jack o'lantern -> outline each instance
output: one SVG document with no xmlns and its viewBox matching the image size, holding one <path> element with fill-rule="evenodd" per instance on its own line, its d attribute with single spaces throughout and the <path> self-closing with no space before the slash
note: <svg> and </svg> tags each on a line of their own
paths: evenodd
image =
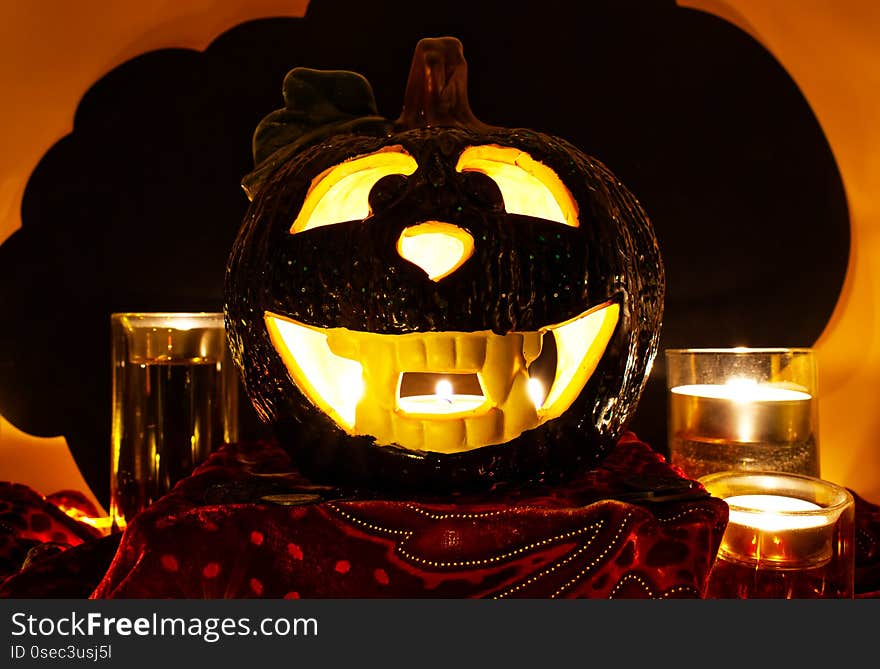
<svg viewBox="0 0 880 669">
<path fill-rule="evenodd" d="M 230 255 L 226 284 L 226 320 L 229 343 L 251 401 L 305 474 L 316 480 L 424 490 L 449 490 L 513 480 L 544 479 L 597 463 L 619 437 L 638 401 L 657 349 L 665 284 L 659 251 L 650 222 L 634 197 L 607 168 L 562 139 L 531 130 L 489 126 L 474 118 L 467 103 L 465 62 L 457 39 L 443 38 L 418 42 L 401 116 L 393 122 L 378 116 L 369 82 L 353 72 L 293 69 L 284 80 L 285 107 L 264 118 L 253 138 L 256 169 L 242 182 L 252 202 Z"/>
</svg>

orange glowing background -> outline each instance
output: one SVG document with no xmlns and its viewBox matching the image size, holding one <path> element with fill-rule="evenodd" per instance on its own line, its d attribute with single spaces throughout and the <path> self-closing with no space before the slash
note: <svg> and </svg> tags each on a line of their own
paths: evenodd
<svg viewBox="0 0 880 669">
<path fill-rule="evenodd" d="M 27 180 L 44 153 L 71 130 L 77 104 L 90 86 L 113 68 L 145 52 L 170 47 L 205 49 L 215 37 L 243 22 L 262 17 L 303 17 L 308 0 L 131 0 L 108 2 L 101 0 L 43 0 L 5 0 L 0 28 L 0 80 L 4 93 L 4 104 L 0 108 L 0 133 L 4 150 L 0 152 L 0 244 L 21 226 L 20 207 Z M 89 490 L 62 437 L 42 439 L 25 434 L 0 416 L 0 479 L 25 483 L 45 495 L 67 487 L 87 492 L 94 503 L 102 508 Z"/>
<path fill-rule="evenodd" d="M 880 388 L 880 339 L 877 322 L 880 303 L 880 77 L 880 3 L 869 0 L 678 0 L 679 6 L 710 12 L 740 27 L 770 50 L 800 87 L 825 132 L 840 169 L 851 215 L 851 246 L 848 271 L 837 308 L 815 347 L 819 360 L 821 469 L 823 477 L 849 487 L 868 499 L 880 503 L 880 449 L 874 447 L 880 428 L 876 397 Z M 36 4 L 27 0 L 6 0 L 0 30 L 0 76 L 5 104 L 0 107 L 0 132 L 4 149 L 0 154 L 0 244 L 20 226 L 20 205 L 26 182 L 43 154 L 71 129 L 75 109 L 83 93 L 106 72 L 140 54 L 165 47 L 205 48 L 217 35 L 242 22 L 260 17 L 304 16 L 308 0 L 190 0 L 184 3 L 167 0 L 145 0 L 120 2 L 48 0 Z M 87 490 L 62 438 L 40 439 L 23 434 L 0 417 L 0 479 L 20 481 L 46 494 L 65 487 Z"/>
</svg>

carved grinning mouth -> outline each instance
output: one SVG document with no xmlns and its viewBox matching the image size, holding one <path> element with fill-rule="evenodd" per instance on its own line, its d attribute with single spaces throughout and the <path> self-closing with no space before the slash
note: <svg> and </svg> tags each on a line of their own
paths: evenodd
<svg viewBox="0 0 880 669">
<path fill-rule="evenodd" d="M 580 393 L 604 353 L 619 318 L 619 305 L 608 301 L 560 324 L 549 325 L 534 332 L 512 332 L 501 336 L 490 331 L 468 332 L 422 332 L 394 335 L 309 326 L 279 314 L 265 311 L 264 320 L 273 344 L 301 392 L 348 434 L 373 435 L 379 444 L 396 444 L 409 449 L 453 453 L 505 442 L 563 413 Z M 539 379 L 534 369 L 549 336 L 557 349 L 555 369 L 543 370 Z"/>
</svg>

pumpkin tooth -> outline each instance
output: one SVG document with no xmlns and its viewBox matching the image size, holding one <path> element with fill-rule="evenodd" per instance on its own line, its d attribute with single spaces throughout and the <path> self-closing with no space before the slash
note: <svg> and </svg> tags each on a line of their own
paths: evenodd
<svg viewBox="0 0 880 669">
<path fill-rule="evenodd" d="M 364 389 L 362 366 L 359 362 L 339 356 L 332 352 L 328 342 L 328 332 L 319 328 L 309 327 L 267 311 L 264 318 L 271 340 L 295 382 L 312 401 L 339 424 L 350 430 L 355 426 L 356 410 Z"/>
<path fill-rule="evenodd" d="M 580 393 L 604 353 L 618 320 L 619 312 L 619 305 L 612 303 L 605 303 L 573 319 L 550 327 L 549 331 L 553 333 L 557 348 L 557 368 L 554 380 L 539 411 L 541 418 L 545 420 L 561 415 Z"/>
<path fill-rule="evenodd" d="M 349 433 L 387 434 L 395 432 L 394 415 L 393 411 L 386 407 L 387 402 L 379 401 L 379 393 L 371 391 L 365 395 L 361 402 L 356 407 L 356 422 L 357 430 Z"/>
<path fill-rule="evenodd" d="M 502 429 L 505 435 L 517 435 L 537 424 L 537 409 L 528 389 L 529 376 L 524 369 L 518 369 L 512 380 L 509 394 L 504 406 Z"/>
<path fill-rule="evenodd" d="M 385 336 L 364 333 L 365 335 L 361 341 L 359 358 L 364 366 L 364 384 L 371 390 L 363 398 L 362 403 L 376 403 L 385 410 L 393 410 L 398 392 L 399 374 L 397 362 L 397 350 L 394 339 Z"/>
<path fill-rule="evenodd" d="M 482 368 L 485 362 L 486 348 L 486 336 L 479 333 L 456 333 L 455 339 L 455 369 L 468 370 L 478 370 Z"/>
<path fill-rule="evenodd" d="M 502 410 L 493 407 L 483 416 L 468 418 L 464 420 L 466 435 L 465 439 L 467 446 L 471 449 L 486 444 L 498 443 L 503 440 L 504 429 L 504 415 Z"/>
<path fill-rule="evenodd" d="M 456 346 L 455 337 L 445 333 L 426 333 L 424 337 L 426 369 L 438 371 L 452 371 L 456 369 Z"/>
<path fill-rule="evenodd" d="M 346 330 L 339 328 L 326 330 L 326 341 L 330 352 L 337 356 L 354 360 L 358 360 L 362 359 L 359 345 L 360 339 L 351 337 Z"/>
<path fill-rule="evenodd" d="M 398 369 L 409 371 L 430 371 L 427 365 L 427 356 L 424 336 L 421 332 L 394 337 L 393 341 L 395 345 Z"/>
<path fill-rule="evenodd" d="M 424 426 L 424 422 L 419 419 L 415 419 L 395 413 L 390 414 L 391 427 L 394 443 L 411 445 L 410 448 L 418 449 L 422 449 L 425 443 Z"/>
<path fill-rule="evenodd" d="M 448 452 L 460 452 L 466 449 L 466 428 L 464 419 L 455 419 L 442 421 L 430 420 L 423 420 L 422 424 L 425 443 L 427 444 L 442 443 Z"/>
<path fill-rule="evenodd" d="M 491 334 L 487 336 L 485 361 L 480 373 L 481 382 L 487 394 L 494 406 L 500 406 L 506 401 L 516 372 L 523 367 L 523 359 L 522 355 L 523 339 L 522 335 L 518 333 L 510 333 L 503 336 Z"/>
<path fill-rule="evenodd" d="M 541 355 L 543 331 L 527 332 L 522 333 L 523 339 L 523 355 L 526 367 L 532 363 L 536 359 Z"/>
</svg>

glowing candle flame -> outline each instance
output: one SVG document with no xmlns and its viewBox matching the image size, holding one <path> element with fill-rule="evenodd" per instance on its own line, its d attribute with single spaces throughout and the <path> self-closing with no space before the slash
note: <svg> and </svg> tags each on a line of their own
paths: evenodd
<svg viewBox="0 0 880 669">
<path fill-rule="evenodd" d="M 753 379 L 741 378 L 736 378 L 728 379 L 725 384 L 730 391 L 730 396 L 733 401 L 741 403 L 747 402 L 753 399 L 758 385 L 757 381 Z"/>
<path fill-rule="evenodd" d="M 540 408 L 543 404 L 546 397 L 544 387 L 540 380 L 536 378 L 529 378 L 527 385 L 527 390 L 528 394 L 536 408 Z"/>
<path fill-rule="evenodd" d="M 446 379 L 440 379 L 435 386 L 435 395 L 441 400 L 451 403 L 453 394 L 453 387 L 451 382 Z"/>
</svg>

